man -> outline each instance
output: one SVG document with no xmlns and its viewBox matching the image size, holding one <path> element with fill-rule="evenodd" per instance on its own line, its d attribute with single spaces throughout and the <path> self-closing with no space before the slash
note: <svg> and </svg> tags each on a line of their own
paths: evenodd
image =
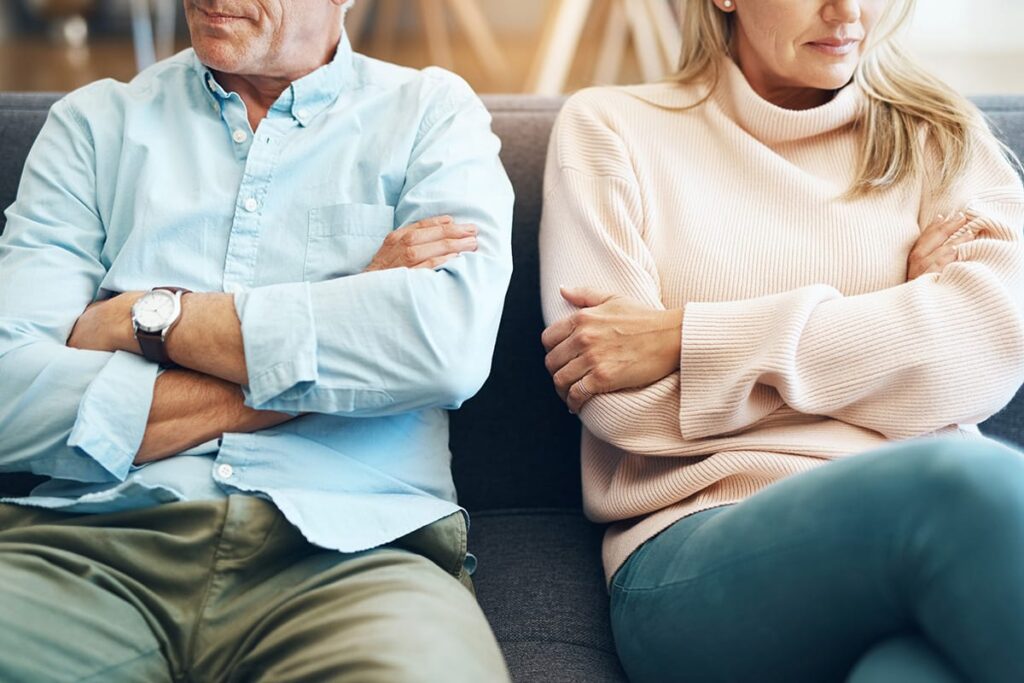
<svg viewBox="0 0 1024 683">
<path fill-rule="evenodd" d="M 341 29 L 346 0 L 184 0 L 194 48 L 149 69 L 127 85 L 106 81 L 80 89 L 55 105 L 29 157 L 0 248 L 0 472 L 32 472 L 50 478 L 27 496 L 0 504 L 0 681 L 371 681 L 502 681 L 508 677 L 498 647 L 470 591 L 465 514 L 455 502 L 445 413 L 475 393 L 486 378 L 510 270 L 511 191 L 486 110 L 462 80 L 434 68 L 417 73 L 354 55 Z"/>
</svg>

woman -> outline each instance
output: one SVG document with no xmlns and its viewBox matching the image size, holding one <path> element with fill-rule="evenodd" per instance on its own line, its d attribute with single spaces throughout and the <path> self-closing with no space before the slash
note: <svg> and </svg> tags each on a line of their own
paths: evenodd
<svg viewBox="0 0 1024 683">
<path fill-rule="evenodd" d="M 582 449 L 586 513 L 609 526 L 603 547 L 615 639 L 625 669 L 634 681 L 1021 681 L 1024 673 L 1024 457 L 981 437 L 974 426 L 1006 405 L 1024 379 L 1024 247 L 1024 190 L 1006 155 L 972 105 L 910 62 L 893 36 L 913 12 L 913 0 L 685 0 L 685 46 L 678 78 L 662 84 L 586 90 L 570 99 L 556 125 L 548 162 L 541 244 L 547 366 L 561 395 L 585 425 Z"/>
</svg>

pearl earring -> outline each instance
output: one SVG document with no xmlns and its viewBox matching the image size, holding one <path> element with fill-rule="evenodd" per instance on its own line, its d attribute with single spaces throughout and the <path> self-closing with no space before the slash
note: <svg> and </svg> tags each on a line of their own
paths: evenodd
<svg viewBox="0 0 1024 683">
<path fill-rule="evenodd" d="M 732 9 L 733 5 L 733 1 L 731 0 L 725 0 L 723 4 L 726 10 L 727 9 Z"/>
</svg>

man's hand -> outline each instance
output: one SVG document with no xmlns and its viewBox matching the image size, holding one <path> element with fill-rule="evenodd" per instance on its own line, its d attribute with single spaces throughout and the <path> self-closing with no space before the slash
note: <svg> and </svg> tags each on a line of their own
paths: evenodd
<svg viewBox="0 0 1024 683">
<path fill-rule="evenodd" d="M 476 251 L 478 229 L 473 225 L 455 224 L 451 216 L 443 216 L 424 220 L 394 231 L 385 238 L 384 243 L 364 272 L 397 268 L 436 268 L 441 266 L 462 253 Z"/>
<path fill-rule="evenodd" d="M 134 334 L 131 316 L 131 307 L 145 292 L 126 292 L 110 299 L 89 305 L 76 322 L 67 343 L 68 347 L 79 349 L 112 352 L 120 350 L 140 353 Z"/>
<path fill-rule="evenodd" d="M 626 297 L 603 293 L 584 288 L 570 289 L 562 288 L 562 297 L 581 310 L 547 328 L 542 335 L 542 342 L 548 352 L 545 361 L 548 371 L 552 374 L 557 391 L 572 412 L 577 413 L 593 395 L 649 386 L 679 369 L 683 309 L 669 311 L 653 309 Z"/>
<path fill-rule="evenodd" d="M 907 282 L 911 281 L 925 274 L 941 272 L 944 267 L 958 258 L 958 247 L 973 240 L 976 236 L 969 227 L 970 217 L 962 211 L 947 217 L 940 215 L 923 231 L 908 256 L 908 265 Z"/>
</svg>

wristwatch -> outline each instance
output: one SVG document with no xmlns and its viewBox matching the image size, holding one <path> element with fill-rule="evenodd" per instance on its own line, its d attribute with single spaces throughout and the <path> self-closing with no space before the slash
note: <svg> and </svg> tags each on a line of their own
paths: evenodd
<svg viewBox="0 0 1024 683">
<path fill-rule="evenodd" d="M 143 356 L 149 361 L 163 365 L 172 365 L 165 346 L 167 335 L 178 321 L 181 314 L 181 297 L 190 290 L 174 287 L 156 287 L 147 292 L 133 304 L 131 311 L 134 332 Z"/>
</svg>

